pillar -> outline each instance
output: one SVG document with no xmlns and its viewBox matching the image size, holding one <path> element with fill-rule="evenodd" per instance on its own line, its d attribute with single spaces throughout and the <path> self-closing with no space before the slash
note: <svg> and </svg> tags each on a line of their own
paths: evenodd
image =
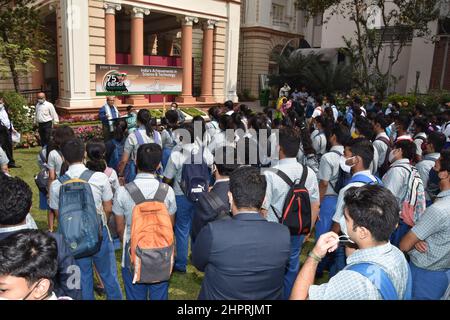
<svg viewBox="0 0 450 320">
<path fill-rule="evenodd" d="M 144 65 L 144 14 L 149 15 L 151 10 L 137 7 L 133 7 L 132 11 L 131 22 L 131 63 L 134 65 Z M 135 95 L 131 96 L 127 99 L 127 103 L 132 104 L 145 104 L 149 101 L 142 95 Z"/>
<path fill-rule="evenodd" d="M 113 3 L 104 3 L 105 13 L 105 46 L 106 58 L 105 60 L 106 64 L 116 64 L 116 43 L 115 12 L 121 10 L 121 5 Z"/>
<path fill-rule="evenodd" d="M 217 21 L 213 20 L 207 20 L 204 24 L 203 39 L 202 62 L 202 69 L 201 92 L 201 96 L 196 100 L 203 102 L 214 102 L 213 95 L 213 50 L 214 28 Z"/>
<path fill-rule="evenodd" d="M 182 19 L 182 40 L 181 57 L 183 70 L 182 85 L 182 92 L 181 96 L 177 97 L 176 101 L 183 103 L 195 103 L 196 101 L 194 97 L 192 97 L 192 33 L 193 23 L 198 22 L 198 18 L 189 16 L 187 16 Z"/>
</svg>

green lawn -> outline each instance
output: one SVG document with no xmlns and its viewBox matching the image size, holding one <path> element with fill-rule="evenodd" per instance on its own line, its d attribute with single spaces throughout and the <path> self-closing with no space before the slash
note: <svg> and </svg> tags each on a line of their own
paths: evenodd
<svg viewBox="0 0 450 320">
<path fill-rule="evenodd" d="M 47 229 L 47 215 L 45 211 L 39 210 L 39 193 L 34 181 L 34 175 L 38 172 L 39 168 L 37 162 L 39 148 L 33 148 L 29 149 L 23 149 L 15 150 L 14 154 L 16 161 L 23 168 L 15 169 L 11 169 L 12 176 L 18 176 L 25 180 L 31 187 L 33 191 L 33 204 L 31 212 L 39 228 L 45 230 Z M 203 277 L 203 273 L 199 272 L 192 265 L 188 265 L 187 274 L 174 273 L 171 278 L 169 289 L 169 299 L 173 300 L 184 299 L 192 300 L 197 298 Z M 314 241 L 310 239 L 303 248 L 301 259 L 302 263 L 306 258 L 306 254 L 312 247 Z M 120 263 L 121 251 L 116 251 L 118 271 L 120 268 Z M 321 283 L 327 280 L 327 274 L 317 281 Z M 121 272 L 119 271 L 119 281 L 123 289 Z"/>
</svg>

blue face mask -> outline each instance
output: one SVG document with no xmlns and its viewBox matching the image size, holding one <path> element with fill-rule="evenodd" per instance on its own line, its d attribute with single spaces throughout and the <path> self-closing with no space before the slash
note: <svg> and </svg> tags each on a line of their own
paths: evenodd
<svg viewBox="0 0 450 320">
<path fill-rule="evenodd" d="M 432 168 L 429 173 L 429 182 L 430 184 L 439 185 L 440 180 L 437 172 Z"/>
</svg>

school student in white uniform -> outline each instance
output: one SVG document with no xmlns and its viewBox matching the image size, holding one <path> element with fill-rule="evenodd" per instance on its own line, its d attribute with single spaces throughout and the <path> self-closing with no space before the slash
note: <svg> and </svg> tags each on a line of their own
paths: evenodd
<svg viewBox="0 0 450 320">
<path fill-rule="evenodd" d="M 114 300 L 122 300 L 122 295 L 118 279 L 113 243 L 109 235 L 107 225 L 107 221 L 112 211 L 112 205 L 113 193 L 107 176 L 101 172 L 94 172 L 88 182 L 91 187 L 93 197 L 98 213 L 101 213 L 103 226 L 102 233 L 103 235 L 100 250 L 92 256 L 76 259 L 76 263 L 80 269 L 82 296 L 84 300 L 94 300 L 94 292 L 93 263 L 101 278 L 105 288 L 107 299 Z M 83 163 L 85 154 L 85 145 L 79 138 L 75 138 L 68 141 L 62 146 L 61 150 L 65 160 L 70 165 L 65 175 L 71 179 L 79 178 L 87 169 Z M 54 210 L 57 217 L 59 210 L 59 199 L 60 189 L 62 184 L 59 180 L 55 180 L 51 185 L 49 206 Z"/>
</svg>

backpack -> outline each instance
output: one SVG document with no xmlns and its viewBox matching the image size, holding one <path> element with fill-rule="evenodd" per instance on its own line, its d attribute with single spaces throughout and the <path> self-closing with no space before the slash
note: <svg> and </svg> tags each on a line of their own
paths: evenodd
<svg viewBox="0 0 450 320">
<path fill-rule="evenodd" d="M 387 273 L 382 267 L 377 264 L 373 263 L 360 263 L 352 265 L 346 267 L 345 270 L 348 270 L 356 272 L 370 280 L 371 282 L 378 290 L 384 301 L 385 300 L 400 300 L 394 285 L 392 281 Z M 412 300 L 412 278 L 411 271 L 408 265 L 408 276 L 405 294 L 403 300 Z"/>
<path fill-rule="evenodd" d="M 383 163 L 378 169 L 378 175 L 382 177 L 389 169 L 390 168 L 389 155 L 392 149 L 392 146 L 390 140 L 384 137 L 380 137 L 375 140 L 376 141 L 381 141 L 387 145 L 388 147 L 386 153 L 385 159 Z"/>
<path fill-rule="evenodd" d="M 43 154 L 44 149 L 39 152 L 39 156 L 42 163 L 43 163 L 43 167 L 40 172 L 36 175 L 34 179 L 37 186 L 40 192 L 47 194 L 48 192 L 48 187 L 49 171 L 47 167 L 46 166 L 46 158 Z"/>
<path fill-rule="evenodd" d="M 376 176 L 372 176 L 376 179 L 375 180 L 368 176 L 363 174 L 356 174 L 349 180 L 347 184 L 354 183 L 362 183 L 372 185 L 376 184 L 381 185 L 383 185 L 382 181 Z"/>
<path fill-rule="evenodd" d="M 197 194 L 207 192 L 209 187 L 209 170 L 208 166 L 205 161 L 203 155 L 203 148 L 200 148 L 200 152 L 202 159 L 201 163 L 194 163 L 195 156 L 193 152 L 194 150 L 191 151 L 191 157 L 183 164 L 182 168 L 182 172 L 180 186 L 183 192 L 189 200 L 195 202 L 199 200 Z"/>
<path fill-rule="evenodd" d="M 75 259 L 91 256 L 99 251 L 102 241 L 102 222 L 101 217 L 97 212 L 91 187 L 88 182 L 94 173 L 92 170 L 85 170 L 79 178 L 72 179 L 67 175 L 63 175 L 58 179 L 61 184 L 59 198 L 59 214 L 58 233 L 62 234 Z"/>
<path fill-rule="evenodd" d="M 346 186 L 348 184 L 352 177 L 352 174 L 347 172 L 343 171 L 341 167 L 339 165 L 338 178 L 334 186 L 331 184 L 332 189 L 333 189 L 336 194 L 339 194 L 340 190 Z M 332 152 L 340 156 L 341 156 L 344 155 L 336 150 L 332 150 L 329 152 Z"/>
<path fill-rule="evenodd" d="M 171 275 L 174 262 L 174 232 L 170 216 L 164 201 L 167 195 L 169 188 L 167 184 L 160 183 L 156 193 L 153 199 L 146 199 L 135 183 L 132 182 L 124 186 L 135 203 L 132 214 L 131 234 L 129 250 L 131 265 L 131 270 L 133 274 L 133 283 L 148 284 L 169 280 Z"/>
<path fill-rule="evenodd" d="M 111 155 L 110 159 L 108 163 L 108 167 L 110 167 L 116 170 L 118 170 L 118 168 L 120 161 L 121 161 L 124 150 L 124 148 L 123 144 L 114 139 L 111 140 L 114 146 L 114 149 Z"/>
<path fill-rule="evenodd" d="M 291 235 L 296 235 L 307 234 L 311 232 L 312 225 L 312 219 L 310 199 L 308 191 L 305 187 L 308 172 L 308 168 L 302 165 L 303 170 L 301 178 L 297 179 L 293 182 L 285 173 L 280 170 L 275 172 L 290 188 L 285 199 L 283 207 L 282 216 L 278 216 L 274 207 L 271 206 L 280 223 L 288 227 Z"/>
<path fill-rule="evenodd" d="M 134 161 L 129 161 L 126 166 L 124 171 L 124 175 L 126 183 L 132 182 L 135 178 L 137 173 L 137 169 L 136 162 Z M 136 137 L 137 143 L 137 150 L 141 145 L 145 144 L 145 142 L 142 135 L 138 129 L 134 131 Z M 153 130 L 153 137 L 154 143 L 160 144 L 160 141 L 159 136 L 156 130 Z M 162 171 L 158 171 L 157 173 L 158 177 Z"/>
<path fill-rule="evenodd" d="M 222 200 L 216 192 L 212 191 L 212 192 L 203 193 L 198 196 L 198 202 L 196 203 L 201 210 L 196 210 L 195 213 L 192 224 L 192 238 L 195 239 L 201 230 L 201 228 L 210 222 L 225 219 L 231 217 L 230 212 L 230 205 Z"/>
<path fill-rule="evenodd" d="M 392 167 L 393 168 L 399 167 L 404 169 L 409 172 L 408 181 L 408 190 L 406 194 L 405 199 L 403 199 L 401 210 L 401 217 L 406 224 L 413 227 L 417 221 L 424 212 L 426 208 L 426 202 L 424 185 L 416 168 L 412 166 L 410 167 L 401 165 L 397 165 Z"/>
</svg>

